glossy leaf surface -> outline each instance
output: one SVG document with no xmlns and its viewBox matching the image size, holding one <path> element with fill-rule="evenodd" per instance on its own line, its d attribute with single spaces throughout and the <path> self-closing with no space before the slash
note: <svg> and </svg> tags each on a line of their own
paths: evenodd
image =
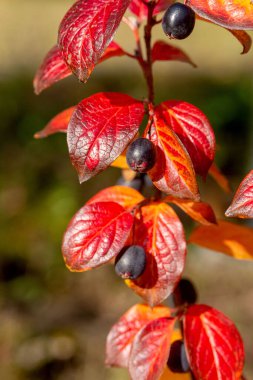
<svg viewBox="0 0 253 380">
<path fill-rule="evenodd" d="M 191 367 L 196 379 L 207 380 L 237 380 L 241 379 L 244 362 L 244 352 L 243 343 L 239 333 L 234 324 L 223 314 L 217 310 L 208 306 L 202 305 L 194 305 L 189 308 L 186 313 L 183 320 L 184 326 L 184 334 L 187 351 Z"/>
<path fill-rule="evenodd" d="M 191 160 L 185 148 L 179 138 L 165 122 L 162 118 L 155 116 L 154 119 L 154 123 L 151 127 L 150 136 L 151 141 L 156 145 L 157 151 L 156 165 L 148 172 L 155 186 L 162 191 L 176 197 L 193 199 L 194 200 L 198 200 L 199 196 L 195 173 Z"/>
<path fill-rule="evenodd" d="M 133 14 L 138 17 L 139 21 L 142 21 L 146 19 L 148 14 L 148 9 L 147 7 L 142 0 L 132 0 L 130 4 L 129 8 Z M 153 13 L 155 15 L 168 8 L 174 1 L 172 0 L 158 0 Z"/>
<path fill-rule="evenodd" d="M 72 162 L 78 173 L 80 182 L 86 181 L 109 166 L 124 150 L 137 133 L 144 114 L 144 108 L 143 103 L 130 97 L 130 96 L 118 93 L 98 93 L 84 100 L 79 104 L 70 121 L 67 133 L 67 139 L 70 157 Z"/>
<path fill-rule="evenodd" d="M 251 170 L 248 174 L 243 180 L 238 189 L 229 208 L 227 210 L 225 214 L 228 217 L 251 218 L 253 218 L 253 170 Z"/>
<path fill-rule="evenodd" d="M 129 370 L 132 380 L 158 380 L 162 374 L 164 370 L 169 354 L 170 345 L 175 319 L 169 318 L 159 318 L 151 322 L 142 328 L 142 329 L 135 337 L 130 355 L 129 364 Z"/>
<path fill-rule="evenodd" d="M 207 19 L 221 26 L 231 29 L 253 29 L 253 19 L 252 4 L 250 0 L 186 0 L 186 4 L 190 6 L 196 13 L 202 17 Z"/>
<path fill-rule="evenodd" d="M 156 109 L 156 111 L 165 121 L 168 126 L 171 127 L 180 139 L 186 148 L 191 158 L 196 173 L 204 177 L 206 177 L 208 171 L 214 159 L 215 151 L 215 138 L 213 130 L 206 116 L 195 106 L 189 103 L 181 101 L 172 101 L 174 100 L 161 103 Z"/>
<path fill-rule="evenodd" d="M 141 208 L 140 213 L 136 215 L 134 234 L 135 244 L 143 246 L 147 255 L 147 262 L 145 271 L 137 280 L 126 280 L 127 285 L 131 288 L 147 302 L 152 306 L 157 305 L 167 298 L 174 289 L 182 274 L 185 262 L 186 249 L 186 245 L 183 227 L 179 219 L 173 209 L 165 203 L 152 203 Z"/>
<path fill-rule="evenodd" d="M 224 253 L 237 259 L 246 260 L 253 260 L 253 228 L 246 227 L 242 226 L 232 223 L 223 221 L 219 221 L 218 225 L 202 226 L 197 227 L 192 233 L 190 237 L 189 242 L 194 243 L 203 247 L 206 248 Z"/>
<path fill-rule="evenodd" d="M 101 265 L 107 262 L 117 255 L 124 245 L 132 228 L 133 218 L 123 207 L 116 203 L 112 202 L 99 202 L 93 204 L 87 205 L 80 209 L 72 219 L 65 233 L 62 246 L 63 257 L 68 268 L 72 271 L 85 271 Z"/>
<path fill-rule="evenodd" d="M 87 203 L 88 204 L 94 203 L 97 202 L 106 202 L 110 201 L 111 202 L 115 202 L 119 204 L 123 207 L 127 209 L 131 209 L 143 200 L 144 200 L 144 197 L 136 190 L 129 187 L 123 186 L 113 186 L 102 190 L 92 197 Z"/>
<path fill-rule="evenodd" d="M 118 26 L 131 0 L 77 0 L 66 14 L 61 23 L 59 30 L 58 42 L 62 51 L 63 57 L 68 66 L 80 81 L 86 82 L 88 79 L 96 64 L 111 41 Z"/>
<path fill-rule="evenodd" d="M 162 306 L 158 306 L 152 309 L 148 306 L 143 304 L 137 304 L 128 310 L 111 329 L 107 337 L 106 350 L 106 364 L 110 366 L 125 367 L 125 369 L 128 365 L 130 352 L 134 338 L 139 331 L 152 320 L 163 317 L 170 317 L 170 312 L 169 308 Z"/>
<path fill-rule="evenodd" d="M 60 50 L 57 45 L 50 50 L 44 59 L 42 63 L 35 76 L 33 84 L 34 86 L 34 90 L 37 95 L 45 89 L 49 87 L 56 82 L 67 77 L 73 73 L 71 71 L 63 59 L 61 50 Z"/>
<path fill-rule="evenodd" d="M 153 62 L 158 61 L 179 61 L 191 64 L 193 67 L 197 67 L 196 66 L 191 60 L 187 54 L 185 53 L 180 49 L 163 41 L 156 41 L 152 49 L 152 60 Z"/>
<path fill-rule="evenodd" d="M 204 202 L 194 202 L 187 200 L 177 198 L 173 197 L 167 197 L 163 199 L 164 202 L 173 203 L 183 210 L 186 213 L 193 219 L 198 222 L 204 225 L 216 224 L 216 218 L 213 210 L 211 206 L 208 204 Z"/>
<path fill-rule="evenodd" d="M 37 132 L 34 136 L 36 138 L 44 138 L 50 135 L 60 132 L 67 132 L 68 125 L 71 117 L 76 108 L 75 106 L 67 109 L 63 111 L 57 115 L 52 119 L 49 122 L 41 131 Z"/>
</svg>

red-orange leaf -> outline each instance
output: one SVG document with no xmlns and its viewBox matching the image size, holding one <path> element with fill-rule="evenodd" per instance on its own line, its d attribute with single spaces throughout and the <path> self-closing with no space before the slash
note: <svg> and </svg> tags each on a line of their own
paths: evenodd
<svg viewBox="0 0 253 380">
<path fill-rule="evenodd" d="M 242 29 L 240 30 L 249 29 L 253 29 L 253 17 L 252 4 L 250 0 L 186 0 L 186 4 L 190 6 L 196 13 L 202 17 L 207 19 L 221 26 L 231 29 Z"/>
<path fill-rule="evenodd" d="M 212 208 L 208 203 L 202 202 L 195 202 L 191 201 L 168 196 L 162 200 L 165 202 L 173 203 L 179 207 L 193 219 L 200 223 L 204 225 L 216 224 L 216 218 L 214 212 Z"/>
<path fill-rule="evenodd" d="M 68 268 L 72 271 L 85 271 L 101 265 L 109 261 L 119 253 L 128 237 L 132 227 L 133 221 L 132 215 L 126 211 L 123 207 L 116 203 L 112 202 L 100 202 L 88 205 L 80 209 L 72 219 L 65 233 L 62 246 L 62 250 L 65 262 Z"/>
<path fill-rule="evenodd" d="M 232 203 L 228 209 L 227 210 L 225 214 L 228 217 L 251 218 L 253 218 L 253 170 L 251 170 L 241 183 L 233 199 Z"/>
<path fill-rule="evenodd" d="M 196 66 L 191 60 L 187 54 L 185 53 L 179 48 L 169 44 L 163 41 L 156 41 L 152 49 L 152 58 L 153 62 L 158 61 L 178 61 L 185 62 L 190 64 L 194 67 L 197 67 Z"/>
<path fill-rule="evenodd" d="M 215 163 L 213 163 L 210 168 L 208 173 L 212 176 L 215 181 L 226 193 L 230 193 L 231 191 L 231 190 L 228 179 L 222 173 Z"/>
<path fill-rule="evenodd" d="M 108 167 L 124 150 L 137 133 L 144 114 L 144 107 L 143 103 L 127 95 L 116 93 L 99 93 L 85 99 L 78 105 L 76 110 L 72 116 L 68 127 L 67 136 L 68 147 L 71 160 L 79 175 L 80 182 L 85 181 Z"/>
<path fill-rule="evenodd" d="M 141 208 L 140 213 L 136 215 L 134 233 L 134 240 L 136 244 L 143 246 L 147 254 L 147 264 L 144 272 L 137 280 L 126 280 L 127 285 L 131 288 L 147 302 L 152 306 L 159 304 L 171 294 L 180 278 L 184 267 L 186 251 L 186 245 L 183 227 L 179 219 L 173 209 L 165 203 L 152 203 Z"/>
<path fill-rule="evenodd" d="M 141 0 L 132 0 L 130 4 L 129 8 L 131 11 L 133 13 L 138 17 L 139 21 L 142 21 L 146 19 L 148 14 L 148 9 L 146 4 Z M 158 0 L 153 13 L 155 15 L 168 8 L 174 1 L 175 0 Z"/>
<path fill-rule="evenodd" d="M 56 82 L 68 76 L 72 73 L 68 67 L 63 59 L 61 50 L 60 50 L 57 45 L 50 50 L 44 59 L 42 63 L 35 76 L 33 84 L 34 86 L 34 90 L 37 95 L 45 89 L 49 87 Z"/>
<path fill-rule="evenodd" d="M 186 346 L 191 368 L 195 376 L 196 380 L 237 380 L 241 379 L 244 362 L 244 349 L 242 340 L 238 331 L 233 323 L 223 314 L 217 310 L 208 306 L 202 305 L 193 305 L 187 311 L 184 317 L 184 335 Z"/>
<path fill-rule="evenodd" d="M 163 372 L 169 355 L 171 338 L 175 321 L 173 318 L 160 318 L 150 322 L 139 331 L 134 340 L 129 360 L 129 370 L 132 380 L 158 380 Z"/>
<path fill-rule="evenodd" d="M 189 240 L 190 243 L 194 243 L 201 246 L 212 250 L 221 252 L 233 257 L 237 259 L 246 260 L 253 260 L 253 228 L 246 227 L 242 226 L 232 223 L 223 221 L 219 221 L 218 225 L 202 226 L 197 227 L 192 233 Z"/>
<path fill-rule="evenodd" d="M 119 204 L 126 209 L 131 209 L 143 200 L 144 200 L 144 197 L 136 190 L 129 187 L 123 186 L 113 186 L 102 190 L 92 197 L 86 204 L 90 204 L 96 202 L 106 202 L 110 201 L 111 202 L 115 202 Z"/>
<path fill-rule="evenodd" d="M 38 139 L 40 138 L 44 138 L 50 135 L 60 132 L 67 132 L 67 128 L 71 117 L 76 108 L 75 106 L 67 109 L 63 111 L 57 115 L 52 119 L 49 122 L 43 129 L 35 134 L 34 137 Z"/>
<path fill-rule="evenodd" d="M 191 104 L 186 102 L 173 100 L 161 103 L 156 109 L 156 111 L 165 121 L 169 127 L 171 127 L 180 139 L 186 148 L 191 158 L 196 173 L 204 177 L 206 177 L 208 171 L 214 159 L 215 151 L 215 138 L 213 130 L 207 118 L 198 108 Z"/>
<path fill-rule="evenodd" d="M 126 367 L 128 366 L 129 356 L 133 341 L 137 333 L 146 325 L 151 321 L 163 317 L 170 317 L 170 312 L 169 308 L 162 306 L 158 306 L 152 309 L 148 306 L 143 304 L 137 304 L 128 310 L 111 329 L 107 337 L 106 350 L 106 364 L 109 366 Z"/>
<path fill-rule="evenodd" d="M 116 30 L 131 0 L 77 0 L 66 14 L 60 25 L 58 41 L 65 61 L 74 74 L 78 77 L 80 81 L 86 82 L 88 79 L 96 64 L 111 41 Z"/>
<path fill-rule="evenodd" d="M 229 33 L 230 31 L 234 37 L 242 44 L 243 48 L 243 50 L 241 54 L 245 54 L 249 52 L 251 48 L 252 44 L 252 40 L 249 34 L 242 30 L 234 30 L 228 29 Z"/>
<path fill-rule="evenodd" d="M 185 148 L 180 140 L 168 125 L 164 121 L 163 119 L 155 115 L 154 119 L 154 123 L 151 127 L 150 134 L 151 134 L 150 138 L 157 147 L 157 157 L 155 167 L 148 172 L 155 186 L 162 191 L 166 193 L 177 197 L 198 200 L 199 196 L 195 173 L 191 160 Z"/>
<path fill-rule="evenodd" d="M 112 41 L 106 49 L 102 56 L 101 57 L 99 61 L 99 63 L 100 63 L 104 61 L 113 57 L 118 57 L 126 55 L 125 51 L 122 48 L 119 44 L 113 41 Z"/>
</svg>

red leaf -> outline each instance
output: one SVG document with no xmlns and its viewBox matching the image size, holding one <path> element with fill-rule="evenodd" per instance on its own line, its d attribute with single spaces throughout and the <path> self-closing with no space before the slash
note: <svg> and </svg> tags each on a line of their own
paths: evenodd
<svg viewBox="0 0 253 380">
<path fill-rule="evenodd" d="M 175 319 L 169 318 L 159 318 L 151 322 L 142 328 L 136 336 L 134 340 L 129 360 L 129 370 L 132 380 L 158 380 L 163 373 L 169 354 L 171 338 L 175 321 Z"/>
<path fill-rule="evenodd" d="M 228 209 L 227 210 L 225 214 L 228 217 L 251 218 L 253 218 L 253 170 L 251 170 L 241 183 L 233 199 L 232 203 Z"/>
<path fill-rule="evenodd" d="M 229 33 L 230 31 L 234 37 L 242 44 L 243 48 L 243 50 L 241 54 L 245 54 L 249 52 L 251 48 L 252 44 L 252 40 L 249 34 L 242 30 L 232 30 L 228 29 Z"/>
<path fill-rule="evenodd" d="M 154 119 L 154 123 L 151 127 L 150 132 L 150 138 L 157 147 L 157 157 L 155 167 L 148 172 L 155 186 L 162 191 L 173 196 L 183 198 L 187 198 L 195 200 L 199 199 L 198 187 L 194 170 L 191 160 L 183 144 L 169 126 L 165 123 L 163 119 L 155 115 Z"/>
<path fill-rule="evenodd" d="M 110 201 L 111 202 L 115 202 L 119 204 L 126 209 L 130 210 L 144 199 L 144 198 L 137 190 L 124 186 L 114 186 L 104 189 L 99 192 L 88 201 L 87 204 L 90 204 L 96 202 L 106 202 Z"/>
<path fill-rule="evenodd" d="M 174 60 L 185 62 L 190 64 L 194 67 L 197 67 L 191 60 L 187 54 L 182 51 L 182 50 L 163 41 L 156 41 L 152 49 L 152 58 L 153 62 L 158 61 L 163 61 Z"/>
<path fill-rule="evenodd" d="M 34 86 L 34 90 L 37 95 L 45 89 L 49 87 L 56 82 L 71 75 L 71 71 L 63 60 L 61 52 L 57 45 L 50 50 L 44 59 L 42 63 L 35 76 L 33 84 Z"/>
<path fill-rule="evenodd" d="M 141 207 L 140 214 L 136 214 L 134 233 L 134 243 L 143 246 L 147 254 L 147 262 L 145 271 L 137 280 L 126 280 L 127 285 L 131 288 L 147 302 L 152 306 L 159 304 L 171 294 L 180 278 L 184 267 L 186 251 L 186 245 L 183 227 L 179 219 L 173 209 L 165 203 L 150 203 L 149 205 Z"/>
<path fill-rule="evenodd" d="M 71 117 L 73 113 L 76 108 L 76 106 L 67 109 L 63 111 L 57 115 L 52 119 L 49 122 L 43 129 L 35 134 L 34 137 L 38 139 L 40 138 L 44 138 L 50 135 L 60 132 L 67 132 L 67 128 Z"/>
<path fill-rule="evenodd" d="M 190 6 L 198 15 L 211 21 L 212 22 L 229 29 L 237 29 L 241 30 L 246 29 L 253 29 L 253 19 L 252 4 L 250 0 L 186 0 L 186 4 Z"/>
<path fill-rule="evenodd" d="M 217 223 L 216 218 L 214 212 L 212 208 L 208 203 L 202 202 L 194 202 L 187 200 L 171 197 L 169 196 L 163 199 L 164 202 L 173 203 L 183 210 L 186 213 L 193 219 L 200 223 L 204 225 L 216 224 Z"/>
<path fill-rule="evenodd" d="M 158 306 L 152 309 L 148 306 L 143 304 L 138 304 L 129 309 L 119 320 L 112 328 L 109 333 L 107 337 L 106 350 L 106 365 L 110 366 L 127 367 L 131 348 L 134 339 L 137 333 L 145 326 L 151 321 L 163 317 L 170 317 L 170 312 L 169 308 L 162 306 Z"/>
<path fill-rule="evenodd" d="M 238 380 L 241 378 L 244 362 L 244 352 L 243 343 L 239 333 L 235 326 L 225 315 L 213 308 L 203 305 L 194 305 L 188 309 L 184 317 L 184 335 L 191 368 L 197 380 Z"/>
<path fill-rule="evenodd" d="M 164 119 L 168 126 L 170 126 L 180 139 L 186 148 L 191 158 L 196 173 L 204 177 L 206 177 L 208 171 L 214 159 L 215 151 L 215 138 L 213 130 L 206 116 L 195 106 L 186 102 L 173 100 L 161 103 L 156 109 L 156 112 Z"/>
<path fill-rule="evenodd" d="M 116 43 L 117 42 L 112 41 L 107 48 L 100 59 L 99 63 L 103 62 L 104 61 L 113 57 L 118 57 L 126 55 L 126 53 L 122 48 L 121 46 Z"/>
<path fill-rule="evenodd" d="M 228 179 L 225 177 L 215 163 L 213 161 L 213 163 L 210 168 L 208 173 L 212 176 L 215 181 L 226 193 L 230 193 L 231 191 L 231 190 Z"/>
<path fill-rule="evenodd" d="M 65 233 L 62 246 L 62 250 L 65 262 L 68 268 L 72 271 L 85 271 L 101 265 L 109 261 L 119 253 L 128 237 L 132 227 L 133 221 L 133 217 L 122 207 L 116 203 L 112 202 L 99 202 L 90 205 L 86 205 L 78 211 L 71 221 Z"/>
<path fill-rule="evenodd" d="M 148 9 L 146 4 L 144 4 L 142 0 L 132 0 L 130 4 L 129 8 L 133 14 L 135 14 L 138 18 L 140 22 L 146 19 L 148 14 Z M 168 8 L 174 1 L 175 0 L 158 0 L 153 13 L 155 15 Z"/>
<path fill-rule="evenodd" d="M 85 99 L 79 104 L 70 121 L 67 133 L 68 146 L 71 160 L 79 175 L 80 182 L 85 181 L 107 168 L 124 150 L 137 133 L 144 114 L 144 107 L 143 103 L 132 98 L 130 96 L 118 93 L 99 93 Z"/>
<path fill-rule="evenodd" d="M 130 2 L 130 0 L 78 0 L 70 9 L 65 16 L 60 25 L 58 41 L 65 61 L 74 74 L 78 77 L 80 81 L 86 82 L 88 79 L 96 64 L 111 41 Z"/>
</svg>

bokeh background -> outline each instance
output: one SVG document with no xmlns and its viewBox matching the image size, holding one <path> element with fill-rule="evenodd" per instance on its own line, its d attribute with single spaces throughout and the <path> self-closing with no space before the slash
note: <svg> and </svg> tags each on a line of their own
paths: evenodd
<svg viewBox="0 0 253 380">
<path fill-rule="evenodd" d="M 73 1 L 66 0 L 0 0 L 0 121 L 1 129 L 0 154 L 0 377 L 6 380 L 79 380 L 84 379 L 105 380 L 128 379 L 127 372 L 115 369 L 107 369 L 103 366 L 105 339 L 109 328 L 127 309 L 140 300 L 116 276 L 110 265 L 82 274 L 71 273 L 65 268 L 61 254 L 61 242 L 64 231 L 72 215 L 98 190 L 115 183 L 120 175 L 120 170 L 111 168 L 88 182 L 80 185 L 68 157 L 65 135 L 61 134 L 39 141 L 33 139 L 33 134 L 40 129 L 58 112 L 77 103 L 82 99 L 98 91 L 120 91 L 142 98 L 146 96 L 145 84 L 138 66 L 127 58 L 116 58 L 98 66 L 85 86 L 72 77 L 60 82 L 37 97 L 33 94 L 32 80 L 37 67 L 56 40 L 58 24 Z M 196 70 L 184 63 L 155 63 L 156 100 L 180 99 L 192 102 L 207 114 L 216 133 L 218 145 L 216 161 L 229 179 L 234 190 L 253 164 L 253 53 L 244 56 L 240 55 L 241 46 L 226 30 L 198 21 L 195 30 L 190 38 L 175 44 L 184 49 L 198 66 Z M 236 261 L 219 253 L 189 247 L 185 275 L 193 280 L 199 291 L 199 301 L 216 307 L 233 319 L 244 338 L 247 357 L 245 373 L 248 379 L 253 379 L 253 263 Z M 224 211 L 231 200 L 209 177 L 205 184 L 201 184 L 202 198 L 212 204 L 218 216 L 223 217 Z M 124 25 L 117 34 L 115 38 L 131 51 L 134 40 Z M 193 225 L 188 218 L 180 214 L 188 232 Z M 155 36 L 166 40 L 158 25 Z"/>
</svg>

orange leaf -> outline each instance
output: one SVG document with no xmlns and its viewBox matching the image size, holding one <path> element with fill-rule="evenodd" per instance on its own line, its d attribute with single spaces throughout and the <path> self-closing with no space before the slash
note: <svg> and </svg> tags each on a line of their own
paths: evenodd
<svg viewBox="0 0 253 380">
<path fill-rule="evenodd" d="M 228 217 L 251 218 L 253 218 L 253 170 L 251 170 L 247 176 L 244 179 L 240 185 L 229 208 L 227 210 L 225 214 Z"/>
<path fill-rule="evenodd" d="M 243 48 L 243 50 L 241 54 L 245 54 L 249 52 L 251 48 L 252 44 L 252 40 L 249 34 L 242 30 L 236 30 L 226 29 L 230 32 L 231 32 L 234 37 L 242 44 Z"/>
<path fill-rule="evenodd" d="M 190 243 L 193 243 L 209 249 L 223 253 L 233 257 L 237 259 L 246 260 L 253 260 L 253 228 L 246 227 L 242 226 L 232 223 L 223 221 L 219 221 L 218 225 L 202 226 L 197 227 L 192 233 L 189 240 Z"/>
<path fill-rule="evenodd" d="M 173 209 L 165 203 L 151 203 L 141 208 L 140 213 L 136 215 L 134 233 L 134 243 L 143 246 L 147 254 L 147 262 L 145 271 L 137 280 L 126 280 L 127 285 L 131 288 L 147 302 L 152 306 L 159 304 L 172 292 L 180 278 L 184 267 L 186 250 L 186 246 L 183 227 L 179 219 Z"/>
<path fill-rule="evenodd" d="M 202 202 L 195 202 L 187 200 L 171 197 L 167 197 L 163 199 L 164 202 L 173 203 L 183 210 L 186 213 L 193 219 L 200 223 L 204 225 L 216 224 L 216 218 L 214 212 L 212 208 L 209 204 Z"/>
<path fill-rule="evenodd" d="M 155 166 L 148 172 L 155 186 L 160 190 L 175 197 L 186 198 L 197 200 L 199 199 L 199 195 L 195 172 L 190 157 L 181 141 L 167 124 L 155 114 L 154 123 L 151 127 L 150 134 L 150 140 L 156 145 L 157 151 L 157 157 Z"/>
<path fill-rule="evenodd" d="M 190 6 L 199 16 L 207 19 L 214 23 L 215 23 L 226 28 L 233 29 L 247 30 L 253 29 L 253 19 L 252 2 L 249 0 L 186 0 L 186 4 Z"/>
<path fill-rule="evenodd" d="M 231 191 L 231 190 L 228 179 L 222 174 L 220 170 L 214 162 L 210 168 L 208 173 L 212 176 L 215 181 L 226 193 L 230 193 Z"/>
<path fill-rule="evenodd" d="M 126 156 L 125 154 L 121 154 L 114 162 L 112 162 L 110 166 L 115 167 L 122 169 L 129 169 L 129 167 L 126 160 Z"/>
<path fill-rule="evenodd" d="M 163 306 L 158 306 L 151 309 L 148 305 L 142 304 L 137 304 L 129 309 L 119 320 L 112 328 L 109 333 L 107 337 L 106 350 L 106 365 L 110 366 L 125 367 L 125 369 L 128 365 L 129 356 L 133 341 L 137 333 L 146 325 L 151 321 L 158 318 L 170 316 L 170 308 Z"/>
</svg>

